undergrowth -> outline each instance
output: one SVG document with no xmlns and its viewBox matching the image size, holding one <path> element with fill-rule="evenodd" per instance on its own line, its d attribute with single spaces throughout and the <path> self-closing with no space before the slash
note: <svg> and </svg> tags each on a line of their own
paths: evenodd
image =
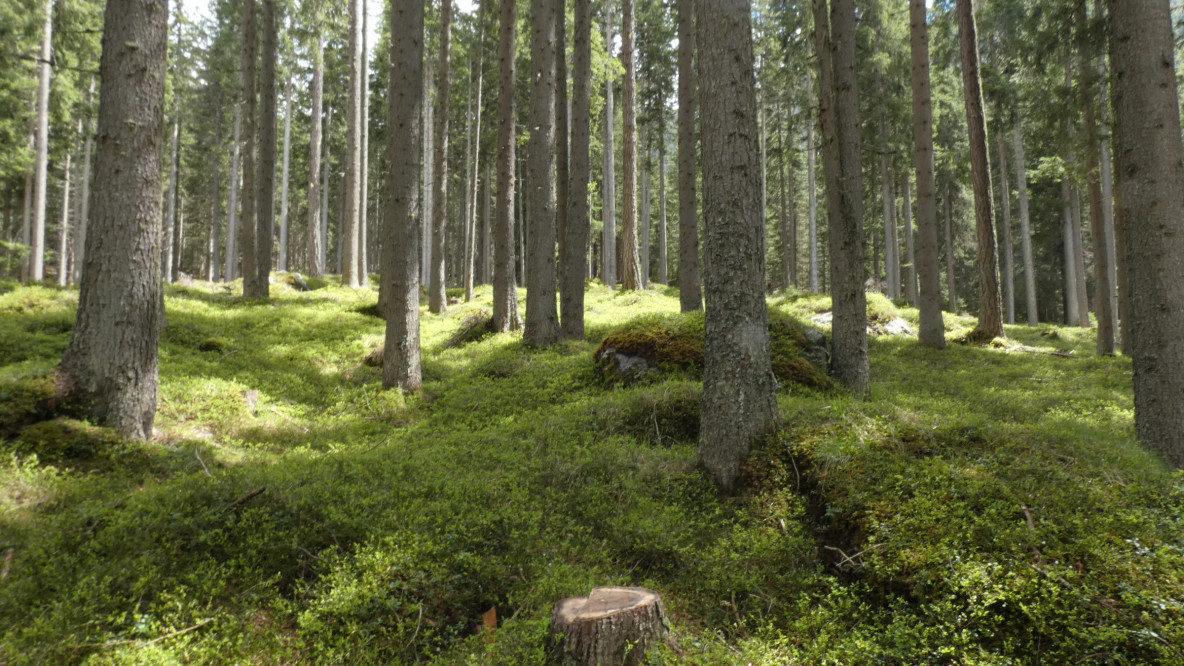
<svg viewBox="0 0 1184 666">
<path fill-rule="evenodd" d="M 488 286 L 441 317 L 423 313 L 424 390 L 409 396 L 381 389 L 381 371 L 362 362 L 384 339 L 374 292 L 321 285 L 306 293 L 278 284 L 269 303 L 244 301 L 235 290 L 202 283 L 167 289 L 156 437 L 149 443 L 128 442 L 83 421 L 50 420 L 37 412 L 72 328 L 76 291 L 18 286 L 0 298 L 0 664 L 340 663 L 542 664 L 552 603 L 604 584 L 643 585 L 664 594 L 675 638 L 650 658 L 653 663 L 822 664 L 1181 663 L 1184 659 L 1184 476 L 1168 470 L 1133 440 L 1129 361 L 1092 355 L 1092 336 L 1085 329 L 1010 327 L 998 345 L 926 350 L 907 337 L 871 340 L 873 391 L 870 400 L 786 386 L 778 396 L 784 427 L 753 454 L 743 494 L 722 498 L 696 467 L 700 379 L 678 371 L 632 387 L 607 388 L 591 356 L 604 337 L 678 320 L 677 293 L 587 288 L 588 337 L 538 350 L 524 348 L 519 334 L 465 334 L 491 307 Z M 773 321 L 805 320 L 830 308 L 826 297 L 792 292 L 769 299 Z M 869 321 L 916 320 L 916 311 L 870 297 Z M 973 327 L 973 319 L 946 316 L 951 337 Z M 499 628 L 483 632 L 481 615 L 493 607 Z"/>
</svg>

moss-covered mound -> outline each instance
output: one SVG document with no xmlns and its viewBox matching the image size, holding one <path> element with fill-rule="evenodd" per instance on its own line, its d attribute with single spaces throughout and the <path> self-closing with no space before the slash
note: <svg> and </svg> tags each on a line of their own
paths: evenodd
<svg viewBox="0 0 1184 666">
<path fill-rule="evenodd" d="M 633 383 L 641 377 L 654 371 L 665 372 L 688 371 L 696 375 L 702 374 L 705 333 L 703 312 L 695 312 L 668 316 L 649 316 L 637 318 L 606 335 L 594 356 L 605 382 L 611 385 Z M 832 385 L 825 368 L 825 339 L 794 318 L 772 307 L 768 312 L 773 372 L 782 384 L 793 384 L 822 390 L 829 389 Z M 624 364 L 616 359 L 623 357 L 633 360 Z"/>
<path fill-rule="evenodd" d="M 123 446 L 123 440 L 112 431 L 69 418 L 58 418 L 26 426 L 14 441 L 5 446 L 12 452 L 23 455 L 35 455 L 43 462 L 59 462 L 90 461 L 111 456 Z"/>
</svg>

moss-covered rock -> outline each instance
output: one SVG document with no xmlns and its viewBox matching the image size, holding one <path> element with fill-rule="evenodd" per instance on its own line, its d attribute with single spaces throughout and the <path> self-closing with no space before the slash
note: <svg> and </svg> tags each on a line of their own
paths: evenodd
<svg viewBox="0 0 1184 666">
<path fill-rule="evenodd" d="M 697 312 L 666 317 L 643 317 L 609 333 L 593 356 L 607 385 L 633 384 L 660 372 L 689 371 L 697 376 L 702 373 L 705 333 L 703 312 Z M 774 373 L 782 384 L 793 384 L 818 389 L 829 389 L 832 384 L 826 373 L 826 358 L 825 337 L 807 328 L 796 319 L 775 309 L 769 309 L 770 340 Z"/>
</svg>

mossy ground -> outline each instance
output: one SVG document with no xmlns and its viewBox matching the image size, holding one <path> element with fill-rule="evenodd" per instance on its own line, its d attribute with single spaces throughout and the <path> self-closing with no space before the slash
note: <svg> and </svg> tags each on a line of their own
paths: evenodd
<svg viewBox="0 0 1184 666">
<path fill-rule="evenodd" d="M 588 339 L 531 351 L 513 334 L 479 336 L 449 345 L 464 321 L 489 305 L 489 291 L 439 317 L 423 313 L 424 391 L 411 397 L 380 389 L 380 371 L 361 362 L 383 339 L 382 321 L 361 313 L 377 296 L 328 285 L 307 293 L 276 285 L 269 303 L 244 302 L 237 291 L 201 283 L 168 289 L 156 438 L 147 444 L 113 441 L 102 430 L 77 422 L 52 422 L 3 435 L 0 485 L 0 664 L 342 663 L 542 664 L 552 602 L 604 584 L 644 585 L 664 593 L 678 644 L 653 656 L 654 663 L 746 664 L 1045 663 L 1176 664 L 1184 659 L 1184 479 L 1141 450 L 1133 439 L 1129 361 L 1094 357 L 1088 330 L 1011 327 L 999 347 L 952 346 L 940 352 L 919 348 L 911 337 L 872 340 L 873 396 L 860 402 L 836 392 L 782 390 L 782 430 L 754 454 L 744 494 L 722 498 L 695 466 L 699 383 L 682 374 L 631 388 L 605 389 L 591 355 L 605 335 L 638 318 L 676 315 L 677 293 L 619 293 L 588 287 Z M 24 423 L 69 339 L 77 292 L 35 287 L 0 293 L 0 416 Z M 830 309 L 826 298 L 790 292 L 769 299 L 774 311 L 800 318 Z M 916 320 L 916 312 L 872 297 L 871 313 Z M 481 614 L 495 605 L 502 625 L 492 634 L 480 634 Z M 973 328 L 973 319 L 946 317 L 951 337 Z M 91 444 L 89 459 L 69 446 Z"/>
</svg>

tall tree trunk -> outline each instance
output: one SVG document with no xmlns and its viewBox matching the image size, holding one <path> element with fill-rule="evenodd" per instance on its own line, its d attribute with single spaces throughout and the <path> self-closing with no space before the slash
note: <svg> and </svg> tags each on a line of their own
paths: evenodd
<svg viewBox="0 0 1184 666">
<path fill-rule="evenodd" d="M 417 0 L 392 0 L 389 6 L 391 32 L 388 113 L 388 134 L 387 153 L 389 164 L 385 187 L 387 212 L 381 253 L 380 290 L 385 306 L 386 327 L 383 360 L 383 386 L 416 392 L 422 385 L 420 334 L 420 273 L 419 266 L 422 217 L 418 209 L 420 186 L 417 175 L 420 171 L 420 143 L 429 126 L 423 123 L 421 108 L 424 91 L 424 20 L 425 4 Z"/>
<path fill-rule="evenodd" d="M 213 150 L 211 157 L 213 169 L 213 176 L 211 180 L 211 220 L 208 238 L 208 250 L 206 279 L 211 282 L 216 281 L 219 275 L 220 257 L 220 247 L 219 240 L 221 232 L 221 157 L 220 153 L 222 138 L 222 109 L 223 99 L 220 85 L 216 93 L 217 98 L 214 117 L 215 131 Z"/>
<path fill-rule="evenodd" d="M 361 71 L 360 83 L 361 117 L 359 126 L 361 163 L 359 174 L 359 235 L 358 258 L 359 280 L 362 286 L 370 287 L 369 274 L 370 270 L 369 251 L 371 238 L 369 228 L 371 219 L 369 213 L 369 136 L 370 120 L 369 97 L 369 45 L 368 41 L 369 29 L 367 0 L 361 0 L 362 26 L 360 67 Z"/>
<path fill-rule="evenodd" d="M 647 138 L 643 132 L 641 142 L 645 155 L 644 159 L 638 158 L 641 165 L 641 179 L 639 211 L 640 270 L 640 288 L 648 288 L 649 283 L 651 260 L 651 206 L 652 196 L 650 173 L 652 171 L 651 156 L 648 144 Z"/>
<path fill-rule="evenodd" d="M 472 301 L 476 267 L 477 238 L 476 211 L 477 207 L 482 123 L 483 71 L 485 31 L 484 9 L 485 1 L 481 0 L 478 5 L 477 20 L 479 25 L 477 47 L 477 84 L 476 111 L 474 120 L 473 157 L 470 163 L 470 189 L 468 193 L 469 202 L 468 239 L 466 247 L 465 278 L 465 302 Z"/>
<path fill-rule="evenodd" d="M 347 105 L 346 109 L 347 137 L 344 192 L 343 245 L 342 250 L 343 260 L 341 284 L 355 289 L 361 286 L 360 263 L 359 259 L 360 251 L 362 152 L 362 92 L 363 86 L 361 70 L 362 54 L 361 0 L 349 0 L 348 79 Z"/>
<path fill-rule="evenodd" d="M 566 227 L 561 252 L 561 335 L 565 338 L 581 340 L 584 336 L 584 276 L 587 270 L 586 248 L 589 238 L 590 222 L 588 188 L 590 181 L 591 86 L 592 76 L 591 51 L 592 11 L 591 0 L 575 0 L 573 35 L 573 82 L 572 99 L 570 165 Z"/>
<path fill-rule="evenodd" d="M 991 183 L 988 159 L 988 146 L 982 94 L 975 20 L 971 0 L 957 0 L 956 7 L 958 13 L 965 95 L 975 207 L 977 244 L 977 261 L 980 277 L 980 305 L 977 325 L 970 338 L 984 340 L 1004 336 L 999 281 L 998 259 L 992 205 Z"/>
<path fill-rule="evenodd" d="M 959 314 L 959 308 L 957 294 L 956 272 L 954 251 L 955 243 L 955 235 L 952 218 L 952 194 L 950 185 L 947 181 L 943 198 L 945 211 L 945 229 L 948 299 L 948 311 L 954 314 Z"/>
<path fill-rule="evenodd" d="M 1184 284 L 1178 278 L 1184 271 L 1184 192 L 1179 185 L 1184 179 L 1184 148 L 1181 141 L 1171 15 L 1168 0 L 1110 0 L 1110 53 L 1114 76 L 1114 105 L 1117 129 L 1119 233 L 1125 237 L 1126 263 L 1130 282 L 1130 347 L 1134 371 L 1135 428 L 1140 442 L 1175 467 L 1184 467 L 1184 363 L 1184 348 L 1179 343 L 1180 330 L 1184 330 Z"/>
<path fill-rule="evenodd" d="M 636 66 L 634 16 L 634 0 L 622 0 L 622 44 L 621 59 L 625 71 L 622 85 L 623 145 L 622 165 L 623 187 L 621 281 L 623 290 L 634 290 L 644 287 L 638 244 L 638 210 L 637 203 L 638 133 L 636 117 Z"/>
<path fill-rule="evenodd" d="M 169 172 L 169 182 L 166 198 L 166 212 L 163 221 L 162 266 L 163 279 L 170 284 L 174 281 L 175 243 L 175 236 L 177 213 L 179 158 L 180 124 L 180 106 L 179 101 L 174 101 L 174 116 L 172 126 L 172 136 Z"/>
<path fill-rule="evenodd" d="M 787 164 L 788 159 L 785 143 L 785 133 L 779 125 L 777 129 L 778 150 L 780 157 L 778 167 L 779 204 L 778 208 L 781 264 L 781 272 L 780 281 L 785 289 L 795 288 L 794 264 L 796 263 L 795 248 L 796 235 L 791 231 L 788 211 L 787 182 Z"/>
<path fill-rule="evenodd" d="M 602 276 L 605 285 L 611 289 L 616 287 L 617 277 L 617 257 L 615 181 L 614 112 L 612 79 L 606 75 L 605 90 L 605 116 L 604 127 L 605 135 L 603 149 L 604 162 L 603 173 L 603 224 L 602 257 L 603 261 Z M 613 0 L 607 0 L 605 11 L 605 41 L 610 58 L 613 40 L 612 23 L 612 8 Z M 612 71 L 611 64 L 606 63 L 606 74 Z"/>
<path fill-rule="evenodd" d="M 284 132 L 281 174 L 281 210 L 280 217 L 277 264 L 277 270 L 282 272 L 288 270 L 289 203 L 290 160 L 291 144 L 291 118 L 292 114 L 291 95 L 291 86 L 289 83 L 285 88 Z"/>
<path fill-rule="evenodd" d="M 79 203 L 78 227 L 75 242 L 74 279 L 75 283 L 80 283 L 85 259 L 85 250 L 89 228 L 90 194 L 90 187 L 92 160 L 92 153 L 94 145 L 94 132 L 91 126 L 91 120 L 88 112 L 85 128 L 84 156 Z M 93 76 L 88 83 L 88 101 L 93 98 L 95 88 Z"/>
<path fill-rule="evenodd" d="M 806 124 L 806 142 L 808 197 L 808 245 L 809 257 L 808 266 L 809 290 L 817 294 L 820 290 L 819 281 L 819 251 L 817 217 L 818 209 L 817 182 L 815 128 L 817 124 L 811 114 Z M 808 81 L 809 107 L 813 108 L 813 81 Z"/>
<path fill-rule="evenodd" d="M 330 212 L 329 202 L 331 175 L 331 144 L 330 140 L 333 115 L 333 108 L 329 106 L 323 134 L 323 147 L 321 197 L 321 219 L 319 232 L 321 240 L 320 247 L 321 255 L 317 258 L 325 273 L 328 272 L 328 260 Z"/>
<path fill-rule="evenodd" d="M 529 270 L 525 278 L 528 296 L 523 340 L 528 346 L 539 347 L 554 343 L 559 337 L 558 315 L 556 304 L 555 265 L 556 240 L 555 217 L 555 171 L 556 73 L 558 12 L 562 10 L 561 0 L 531 0 L 531 72 L 530 125 L 532 129 L 527 147 L 529 227 L 528 248 Z"/>
<path fill-rule="evenodd" d="M 452 0 L 443 0 L 441 14 L 440 50 L 438 64 L 437 103 L 434 133 L 434 166 L 432 236 L 432 249 L 429 294 L 429 308 L 432 313 L 441 314 L 447 311 L 446 280 L 446 240 L 445 231 L 447 219 L 448 139 L 450 85 L 450 34 L 452 11 Z"/>
<path fill-rule="evenodd" d="M 423 110 L 423 130 L 424 134 L 421 179 L 423 216 L 422 235 L 420 240 L 421 256 L 421 285 L 430 285 L 432 262 L 432 235 L 435 210 L 434 201 L 434 159 L 435 107 L 433 101 L 434 80 L 430 61 L 426 57 L 425 52 Z"/>
<path fill-rule="evenodd" d="M 111 0 L 106 3 L 103 46 L 100 64 L 101 92 L 97 133 L 101 139 L 96 156 L 96 193 L 76 322 L 70 344 L 58 369 L 56 390 L 63 401 L 81 406 L 91 418 L 131 438 L 144 439 L 152 436 L 158 385 L 158 326 L 163 305 L 159 248 L 161 171 L 168 20 L 167 3 Z"/>
<path fill-rule="evenodd" d="M 1021 121 L 1017 113 L 1013 134 L 1013 146 L 1015 153 L 1017 186 L 1020 222 L 1021 247 L 1025 284 L 1027 320 L 1029 326 L 1035 326 L 1039 324 L 1037 303 L 1035 271 L 1031 237 L 1029 205 L 1026 170 Z"/>
<path fill-rule="evenodd" d="M 662 130 L 659 145 L 659 225 L 658 229 L 659 257 L 658 279 L 659 283 L 664 285 L 668 284 L 668 254 L 667 231 L 667 203 L 666 180 L 666 133 Z"/>
<path fill-rule="evenodd" d="M 44 279 L 44 261 L 46 249 L 46 229 L 48 165 L 49 107 L 53 25 L 52 19 L 53 9 L 53 0 L 45 0 L 45 14 L 38 66 L 38 100 L 37 109 L 35 170 L 32 232 L 30 256 L 30 277 L 34 282 Z"/>
<path fill-rule="evenodd" d="M 244 32 L 241 67 L 244 99 L 243 118 L 244 146 L 242 156 L 242 203 L 241 230 L 242 242 L 241 263 L 244 297 L 255 298 L 260 290 L 257 284 L 258 277 L 256 239 L 257 234 L 258 180 L 256 154 L 257 124 L 256 70 L 256 21 L 255 14 L 256 0 L 243 0 L 243 18 Z"/>
<path fill-rule="evenodd" d="M 904 218 L 907 268 L 905 272 L 905 279 L 906 283 L 905 294 L 910 304 L 919 306 L 919 299 L 917 281 L 917 255 L 912 222 L 912 205 L 909 179 L 906 175 L 901 182 L 901 188 L 903 199 L 901 210 Z M 938 312 L 940 317 L 940 304 L 937 305 Z"/>
<path fill-rule="evenodd" d="M 702 303 L 696 187 L 695 114 L 696 96 L 694 70 L 694 0 L 676 0 L 678 13 L 678 153 L 679 225 L 679 259 L 678 263 L 681 312 L 687 312 L 702 309 Z M 609 211 L 606 206 L 606 228 Z M 606 234 L 605 254 L 608 247 Z"/>
<path fill-rule="evenodd" d="M 1013 253 L 1011 233 L 1011 212 L 1010 189 L 1008 174 L 1005 137 L 1001 131 L 998 138 L 1000 186 L 1000 197 L 1002 209 L 1002 219 L 1000 225 L 1000 247 L 1003 258 L 1004 303 L 1006 323 L 1015 324 L 1015 303 Z"/>
<path fill-rule="evenodd" d="M 235 103 L 235 110 L 231 148 L 230 175 L 229 179 L 227 223 L 225 243 L 225 266 L 223 274 L 223 279 L 228 282 L 234 281 L 238 276 L 238 254 L 239 199 L 241 167 L 240 163 L 241 153 L 242 103 Z"/>
<path fill-rule="evenodd" d="M 492 245 L 493 241 L 492 222 L 493 217 L 492 208 L 494 185 L 490 163 L 487 160 L 484 167 L 485 171 L 483 193 L 482 234 L 482 275 L 481 279 L 482 283 L 492 285 L 492 261 L 493 254 Z"/>
<path fill-rule="evenodd" d="M 860 397 L 870 390 L 870 374 L 867 350 L 864 253 L 858 80 L 856 73 L 856 22 L 854 0 L 831 0 L 831 16 L 827 16 L 825 0 L 814 0 L 816 52 L 819 58 L 821 97 L 820 111 L 824 133 L 824 157 L 827 181 L 830 254 L 830 280 L 833 306 L 831 374 Z"/>
<path fill-rule="evenodd" d="M 772 371 L 766 306 L 764 296 L 764 226 L 759 205 L 760 172 L 751 22 L 752 7 L 749 0 L 698 0 L 697 71 L 701 89 L 704 186 L 706 329 L 699 457 L 717 484 L 728 490 L 735 484 L 752 443 L 777 427 L 776 384 Z"/>
<path fill-rule="evenodd" d="M 321 232 L 323 211 L 320 205 L 321 192 L 320 184 L 323 96 L 324 63 L 322 39 L 319 34 L 314 34 L 312 91 L 308 199 L 307 243 L 309 256 L 309 274 L 318 277 L 324 273 L 324 251 Z"/>
<path fill-rule="evenodd" d="M 567 44 L 566 39 L 566 2 L 558 7 L 556 34 L 556 124 L 555 141 L 556 187 L 556 234 L 559 257 L 563 257 L 567 222 L 570 178 L 569 161 L 569 116 L 571 112 L 570 102 L 567 96 L 567 85 L 568 71 L 566 57 Z"/>
<path fill-rule="evenodd" d="M 1073 220 L 1071 187 L 1065 175 L 1062 179 L 1060 189 L 1062 208 L 1062 243 L 1064 268 L 1063 273 L 1063 288 L 1065 308 L 1065 318 L 1064 323 L 1068 326 L 1079 326 L 1080 317 L 1079 304 L 1077 298 L 1076 275 L 1079 268 L 1076 262 L 1076 253 L 1073 238 Z"/>
<path fill-rule="evenodd" d="M 887 154 L 883 153 L 880 162 L 881 176 L 881 189 L 884 229 L 886 295 L 891 299 L 897 298 L 899 281 L 895 279 L 892 258 L 896 251 L 894 242 L 895 208 L 895 196 Z M 883 133 L 883 124 L 880 129 Z"/>
<path fill-rule="evenodd" d="M 65 287 L 68 281 L 69 235 L 70 228 L 69 221 L 70 208 L 71 174 L 72 155 L 67 153 L 63 170 L 62 203 L 59 231 L 58 263 L 57 270 L 57 286 Z"/>
<path fill-rule="evenodd" d="M 516 135 L 515 131 L 516 111 L 515 89 L 516 73 L 516 2 L 500 2 L 498 60 L 499 62 L 497 184 L 496 219 L 493 242 L 493 321 L 495 330 L 501 332 L 519 329 L 521 323 L 518 310 L 515 251 L 515 195 Z"/>
<path fill-rule="evenodd" d="M 277 119 L 276 71 L 277 49 L 277 25 L 275 13 L 276 0 L 262 0 L 261 76 L 259 83 L 259 139 L 257 208 L 258 212 L 256 241 L 257 245 L 256 269 L 258 274 L 255 284 L 255 291 L 250 297 L 264 299 L 269 297 L 269 278 L 271 269 L 275 220 L 275 174 Z"/>
<path fill-rule="evenodd" d="M 1120 311 L 1119 300 L 1120 284 L 1117 277 L 1118 269 L 1118 256 L 1116 250 L 1113 178 L 1113 167 L 1111 153 L 1111 139 L 1108 123 L 1103 122 L 1102 127 L 1106 133 L 1100 137 L 1100 172 L 1102 203 L 1102 219 L 1104 228 L 1106 261 L 1108 269 L 1110 329 L 1117 345 L 1125 344 L 1125 333 L 1120 333 Z M 1109 96 L 1103 88 L 1100 98 L 1106 103 L 1100 108 L 1105 109 L 1108 105 Z"/>
</svg>

